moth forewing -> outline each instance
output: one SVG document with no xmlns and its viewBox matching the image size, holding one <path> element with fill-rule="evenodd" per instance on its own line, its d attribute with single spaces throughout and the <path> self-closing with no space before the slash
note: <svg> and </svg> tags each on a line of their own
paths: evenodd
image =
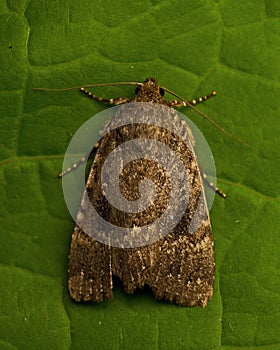
<svg viewBox="0 0 280 350">
<path fill-rule="evenodd" d="M 172 107 L 181 103 L 165 100 L 155 79 L 149 78 L 138 88 L 137 93 L 131 100 L 117 99 L 105 99 L 108 103 L 124 101 L 112 118 L 106 125 L 94 157 L 80 209 L 77 215 L 78 221 L 73 233 L 69 257 L 68 274 L 68 285 L 71 297 L 77 301 L 99 301 L 111 299 L 113 295 L 112 275 L 118 276 L 122 282 L 125 292 L 132 293 L 145 285 L 149 286 L 157 299 L 165 299 L 178 304 L 188 306 L 200 305 L 206 306 L 213 293 L 215 263 L 212 231 L 199 167 L 193 147 L 193 136 Z M 111 224 L 110 228 L 101 226 L 97 219 L 93 219 L 88 213 L 89 202 L 103 219 Z M 110 181 L 116 178 L 116 172 L 119 180 L 119 192 L 115 192 L 115 187 L 110 185 Z M 111 161 L 106 163 L 106 159 L 115 153 L 119 156 L 115 164 L 113 155 Z M 83 92 L 96 100 L 103 100 L 83 89 Z M 107 195 L 114 201 L 114 206 L 107 200 Z M 123 147 L 122 152 L 115 151 Z M 146 202 L 141 199 L 146 196 Z"/>
</svg>

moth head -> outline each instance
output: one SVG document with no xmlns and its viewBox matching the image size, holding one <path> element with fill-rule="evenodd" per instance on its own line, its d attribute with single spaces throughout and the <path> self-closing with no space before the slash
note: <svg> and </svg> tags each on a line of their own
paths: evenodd
<svg viewBox="0 0 280 350">
<path fill-rule="evenodd" d="M 141 91 L 150 91 L 162 95 L 160 96 L 164 96 L 164 89 L 158 85 L 157 79 L 155 78 L 148 77 L 143 83 L 139 83 L 135 90 L 135 94 L 137 94 Z"/>
</svg>

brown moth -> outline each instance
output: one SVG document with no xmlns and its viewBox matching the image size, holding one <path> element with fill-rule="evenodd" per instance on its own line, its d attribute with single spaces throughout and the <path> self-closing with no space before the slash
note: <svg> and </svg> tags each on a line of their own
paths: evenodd
<svg viewBox="0 0 280 350">
<path fill-rule="evenodd" d="M 96 147 L 96 151 L 89 175 L 72 237 L 68 266 L 68 286 L 71 297 L 76 301 L 99 301 L 113 299 L 113 275 L 122 280 L 124 291 L 131 294 L 145 285 L 149 286 L 157 299 L 164 299 L 177 304 L 187 306 L 201 305 L 205 307 L 213 294 L 215 264 L 213 236 L 202 181 L 201 172 L 191 144 L 192 136 L 186 124 L 181 121 L 173 107 L 192 106 L 215 95 L 215 91 L 199 100 L 186 101 L 174 94 L 180 100 L 169 101 L 163 98 L 164 91 L 171 92 L 159 86 L 155 78 L 148 78 L 142 83 L 130 83 L 137 85 L 135 96 L 131 98 L 103 99 L 81 87 L 81 91 L 95 100 L 117 105 L 123 104 L 113 118 L 105 125 L 103 137 Z M 113 225 L 131 229 L 135 238 L 139 229 L 161 217 L 168 206 L 172 184 L 163 166 L 151 157 L 141 158 L 126 164 L 119 179 L 120 191 L 127 200 L 133 202 L 138 200 L 141 196 L 138 184 L 144 179 L 150 179 L 156 188 L 151 205 L 140 212 L 126 212 L 111 205 L 104 194 L 104 185 L 101 178 L 101 172 L 105 161 L 111 152 L 120 145 L 133 139 L 150 140 L 164 144 L 179 158 L 187 175 L 187 205 L 179 222 L 163 236 L 164 227 L 159 224 L 153 227 L 147 235 L 156 235 L 157 239 L 150 244 L 139 244 L 130 248 L 125 244 L 111 245 L 107 233 L 97 228 L 93 238 L 80 228 L 89 226 L 88 205 L 83 198 L 89 197 L 90 203 L 102 217 Z M 169 165 L 174 178 L 183 187 L 180 169 L 170 161 Z M 160 126 L 148 122 L 151 115 L 156 118 L 161 118 Z M 129 121 L 124 125 L 119 125 L 119 120 L 125 117 Z M 135 114 L 141 116 L 141 121 L 135 124 Z M 195 230 L 188 232 L 195 219 L 196 223 Z M 225 197 L 225 195 L 210 183 L 214 190 Z M 172 132 L 173 126 L 179 131 L 179 136 Z M 132 236 L 123 236 L 124 242 Z M 137 104 L 136 113 L 134 106 L 136 102 L 143 102 Z M 103 176 L 110 176 L 110 170 Z M 182 138 L 189 140 L 183 143 Z M 103 243 L 107 238 L 107 244 Z M 62 174 L 68 173 L 69 169 Z M 133 122 L 129 123 L 131 117 Z"/>
</svg>

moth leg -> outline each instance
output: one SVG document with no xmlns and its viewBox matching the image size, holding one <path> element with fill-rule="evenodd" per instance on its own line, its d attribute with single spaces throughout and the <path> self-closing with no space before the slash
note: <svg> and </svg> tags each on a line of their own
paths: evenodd
<svg viewBox="0 0 280 350">
<path fill-rule="evenodd" d="M 192 105 L 197 105 L 195 104 L 201 103 L 207 100 L 212 97 L 216 96 L 216 91 L 212 91 L 211 93 L 202 97 L 198 97 L 198 98 L 187 101 L 188 102 L 182 101 L 172 100 L 171 102 L 171 106 L 178 107 L 180 108 L 181 107 L 187 106 L 187 103 L 188 103 Z"/>
<path fill-rule="evenodd" d="M 99 143 L 96 143 L 92 149 L 76 163 L 75 163 L 70 167 L 62 172 L 57 176 L 62 177 L 71 172 L 77 168 L 89 159 L 97 149 L 99 147 Z"/>
<path fill-rule="evenodd" d="M 188 101 L 190 104 L 195 105 L 199 103 L 201 103 L 207 100 L 212 97 L 215 97 L 216 95 L 216 91 L 213 91 L 207 95 L 203 96 L 204 97 L 199 97 L 195 99 Z"/>
<path fill-rule="evenodd" d="M 210 181 L 210 180 L 201 168 L 200 169 L 201 175 L 203 179 L 210 188 L 214 190 L 217 194 L 224 198 L 225 198 L 228 196 L 223 192 Z"/>
<path fill-rule="evenodd" d="M 122 103 L 126 103 L 130 100 L 127 98 L 114 98 L 108 99 L 100 97 L 97 96 L 88 91 L 83 87 L 81 87 L 80 90 L 82 92 L 93 99 L 100 102 L 109 103 L 115 105 L 124 104 Z"/>
</svg>

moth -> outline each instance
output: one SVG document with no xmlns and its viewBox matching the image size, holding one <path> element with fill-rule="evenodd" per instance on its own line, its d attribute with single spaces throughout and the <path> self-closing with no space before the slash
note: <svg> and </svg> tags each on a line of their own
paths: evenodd
<svg viewBox="0 0 280 350">
<path fill-rule="evenodd" d="M 125 293 L 133 294 L 138 289 L 148 285 L 157 299 L 164 299 L 170 302 L 185 306 L 206 306 L 213 294 L 215 266 L 213 235 L 204 191 L 202 177 L 219 195 L 226 196 L 210 182 L 200 168 L 193 149 L 193 137 L 187 125 L 180 120 L 174 107 L 192 106 L 216 95 L 214 91 L 208 95 L 196 100 L 187 101 L 165 88 L 159 86 L 156 78 L 148 78 L 142 83 L 135 82 L 92 85 L 93 87 L 107 85 L 136 85 L 135 95 L 131 98 L 120 98 L 108 99 L 96 96 L 84 87 L 80 88 L 83 93 L 94 100 L 120 106 L 115 116 L 104 127 L 104 135 L 95 148 L 95 154 L 87 181 L 72 238 L 68 262 L 68 287 L 71 298 L 78 302 L 85 301 L 99 302 L 113 298 L 113 275 L 121 279 Z M 135 239 L 139 230 L 161 217 L 168 206 L 172 184 L 163 166 L 157 163 L 154 156 L 141 157 L 126 164 L 119 178 L 120 191 L 127 201 L 132 203 L 138 200 L 144 192 L 139 189 L 141 181 L 148 179 L 153 182 L 155 189 L 150 205 L 139 212 L 120 210 L 109 203 L 104 192 L 104 177 L 109 178 L 114 169 L 110 168 L 102 178 L 101 174 L 104 163 L 110 154 L 119 146 L 134 139 L 149 140 L 146 142 L 163 143 L 179 159 L 181 168 L 176 168 L 170 160 L 167 165 L 171 168 L 170 172 L 178 182 L 182 195 L 187 197 L 187 205 L 181 215 L 179 222 L 165 234 L 161 234 L 166 227 L 158 223 L 146 231 L 147 243 L 131 245 L 123 244 L 132 237 L 124 236 L 119 244 L 111 244 L 112 239 L 103 240 L 107 233 L 91 222 L 91 227 L 95 232 L 93 236 L 86 233 L 81 227 L 87 227 L 90 218 L 87 214 L 89 209 L 84 198 L 88 198 L 90 203 L 102 217 L 113 225 L 124 227 L 132 231 Z M 180 176 L 183 171 L 187 174 L 187 192 L 182 192 L 184 184 Z M 168 100 L 163 97 L 165 92 L 172 94 L 179 100 Z M 160 125 L 148 122 L 151 116 L 160 121 Z M 190 227 L 196 219 L 195 229 L 190 232 Z M 151 235 L 157 237 L 151 244 L 149 240 Z M 119 126 L 119 121 L 126 118 L 127 122 Z M 179 136 L 174 133 L 172 127 L 179 131 Z M 72 169 L 68 169 L 61 175 L 65 175 Z M 181 142 L 181 136 L 188 141 Z M 196 109 L 201 114 L 208 119 L 206 115 Z M 145 193 L 149 198 L 149 190 Z M 143 148 L 145 144 L 136 147 Z M 165 226 L 169 222 L 167 217 Z M 120 163 L 125 161 L 121 158 Z"/>
</svg>

